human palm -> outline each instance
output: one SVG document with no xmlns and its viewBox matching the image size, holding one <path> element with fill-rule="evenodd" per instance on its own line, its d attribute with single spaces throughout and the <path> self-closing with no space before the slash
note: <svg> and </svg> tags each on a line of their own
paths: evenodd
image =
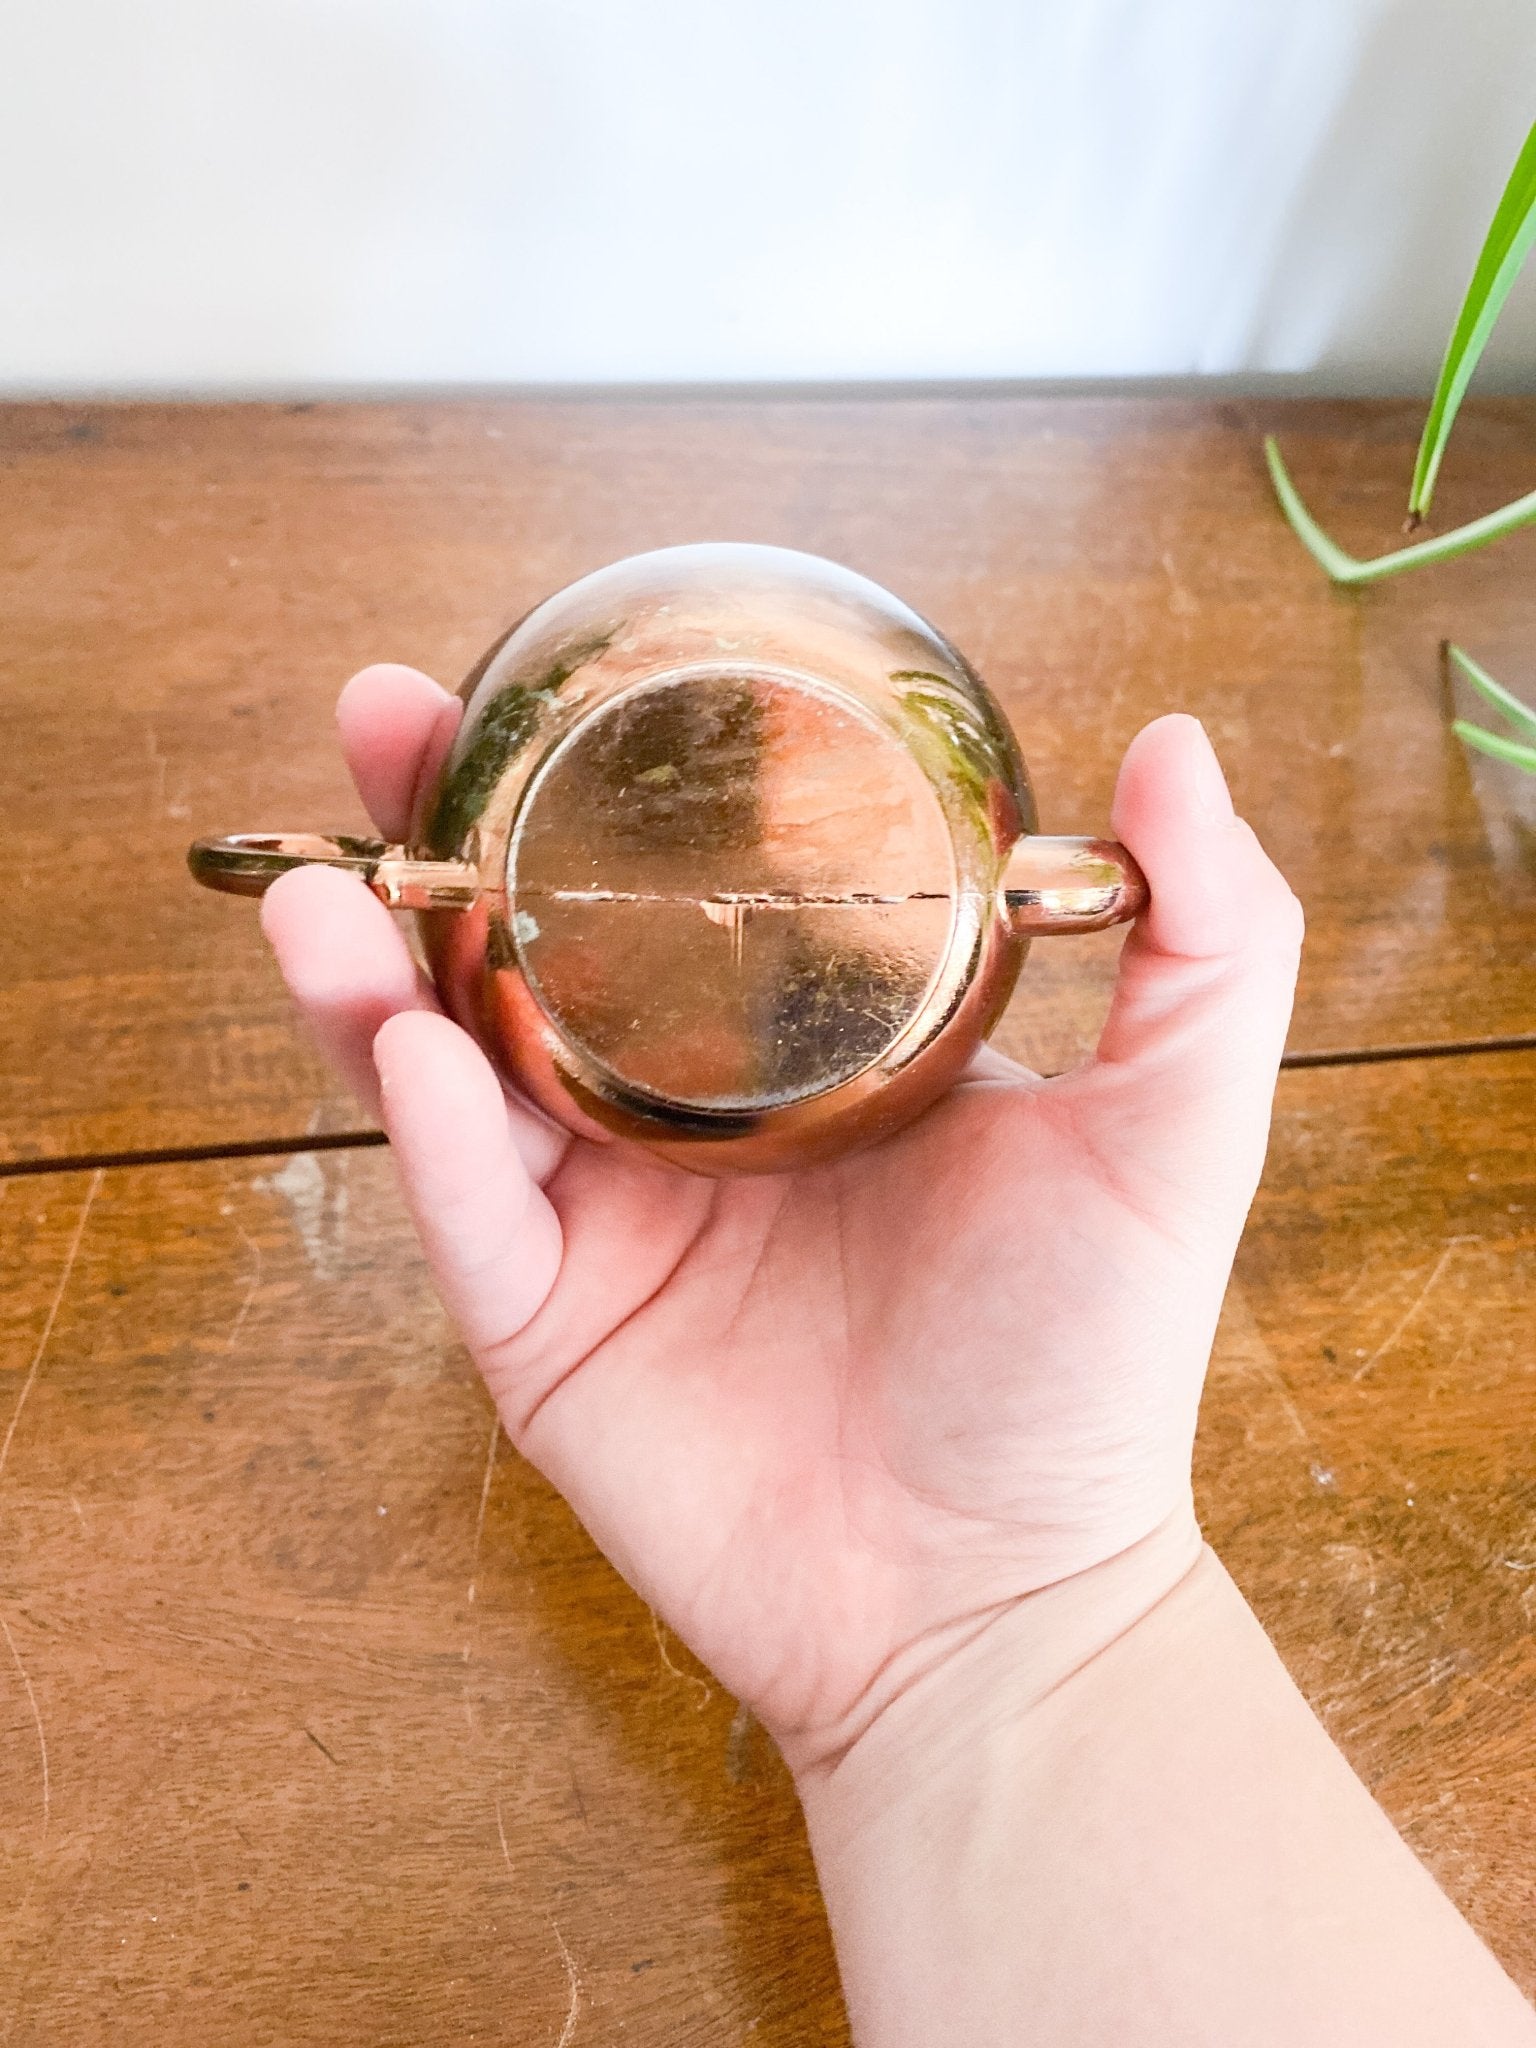
<svg viewBox="0 0 1536 2048">
<path fill-rule="evenodd" d="M 1192 720 L 1171 718 L 1142 733 L 1122 770 L 1114 821 L 1149 875 L 1153 904 L 1125 948 L 1113 1009 L 1094 1062 L 1047 1082 L 986 1051 L 963 1081 L 907 1131 L 851 1158 L 772 1177 L 704 1181 L 622 1145 L 567 1138 L 502 1091 L 478 1047 L 435 1009 L 388 914 L 349 876 L 301 870 L 270 891 L 264 921 L 301 1008 L 365 1101 L 381 1106 L 427 1255 L 515 1443 L 566 1495 L 615 1566 L 787 1746 L 808 1755 L 839 1742 L 887 1673 L 915 1665 L 1020 1598 L 1092 1567 L 1189 1512 L 1188 1473 L 1196 1403 L 1230 1262 L 1257 1176 L 1300 940 L 1295 901 L 1231 809 L 1207 742 Z M 339 717 L 352 771 L 382 830 L 399 833 L 453 726 L 449 700 L 413 671 L 371 669 L 347 688 Z"/>
</svg>

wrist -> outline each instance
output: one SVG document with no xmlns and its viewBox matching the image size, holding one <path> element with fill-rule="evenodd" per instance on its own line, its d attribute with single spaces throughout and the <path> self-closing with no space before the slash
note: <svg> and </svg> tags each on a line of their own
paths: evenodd
<svg viewBox="0 0 1536 2048">
<path fill-rule="evenodd" d="M 1412 2048 L 1453 2040 L 1536 2048 L 1530 2009 L 1394 1832 L 1310 1711 L 1232 1581 L 1188 1525 L 1172 1526 L 1104 1565 L 1020 1602 L 889 1701 L 843 1753 L 798 1776 L 858 2048 L 969 2048 L 1016 2039 L 1157 2048 L 1174 2039 L 1199 2044 L 1391 2041 Z"/>
<path fill-rule="evenodd" d="M 983 1746 L 1142 1622 L 1192 1572 L 1205 1549 L 1188 1500 L 1145 1537 L 1118 1554 L 1080 1573 L 926 1638 L 887 1665 L 835 1729 L 821 1733 L 814 1745 L 780 1742 L 813 1828 L 820 1822 L 840 1836 L 857 1829 L 865 1812 L 902 1799 L 908 1784 L 928 1787 Z"/>
</svg>

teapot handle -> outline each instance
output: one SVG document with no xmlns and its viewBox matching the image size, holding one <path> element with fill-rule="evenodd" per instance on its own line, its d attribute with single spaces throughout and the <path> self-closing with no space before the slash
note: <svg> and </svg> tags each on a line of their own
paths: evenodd
<svg viewBox="0 0 1536 2048">
<path fill-rule="evenodd" d="M 417 858 L 405 846 L 345 834 L 269 833 L 198 839 L 188 851 L 188 866 L 195 879 L 207 888 L 233 894 L 259 897 L 280 874 L 304 865 L 324 865 L 357 875 L 376 896 L 393 909 L 468 909 L 478 900 L 481 890 L 479 872 L 468 862 Z"/>
<path fill-rule="evenodd" d="M 1021 938 L 1089 932 L 1132 919 L 1145 909 L 1150 895 L 1144 875 L 1129 851 L 1116 841 L 1086 837 L 1058 837 L 1030 834 L 1018 840 L 1004 869 L 998 900 L 1012 933 Z"/>
<path fill-rule="evenodd" d="M 356 874 L 391 909 L 468 909 L 482 893 L 478 871 L 468 862 L 416 858 L 403 846 L 345 834 L 273 833 L 199 839 L 188 851 L 188 865 L 194 878 L 209 889 L 257 897 L 283 872 L 305 865 L 326 865 Z M 1149 891 L 1140 869 L 1124 846 L 1102 839 L 1028 835 L 1018 842 L 1006 865 L 999 893 L 1000 907 L 1014 933 L 1023 938 L 1092 931 L 1133 918 L 1146 906 Z"/>
</svg>

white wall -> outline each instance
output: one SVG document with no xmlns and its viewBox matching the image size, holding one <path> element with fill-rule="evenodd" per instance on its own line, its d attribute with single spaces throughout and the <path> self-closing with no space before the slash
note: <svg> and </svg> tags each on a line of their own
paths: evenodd
<svg viewBox="0 0 1536 2048">
<path fill-rule="evenodd" d="M 197 389 L 525 380 L 1155 375 L 1290 372 L 1338 389 L 1427 385 L 1493 201 L 1536 108 L 1534 0 L 5 0 L 0 7 L 0 387 L 14 390 Z M 1507 384 L 1536 362 L 1536 291 L 1520 292 L 1489 368 Z"/>
</svg>

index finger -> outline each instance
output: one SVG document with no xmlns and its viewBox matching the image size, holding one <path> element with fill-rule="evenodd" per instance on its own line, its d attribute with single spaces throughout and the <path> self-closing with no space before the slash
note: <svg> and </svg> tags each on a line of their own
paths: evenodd
<svg viewBox="0 0 1536 2048">
<path fill-rule="evenodd" d="M 421 824 L 418 810 L 435 780 L 456 734 L 463 705 L 424 673 L 401 664 L 374 664 L 352 677 L 337 700 L 336 719 L 344 758 L 364 804 L 383 837 L 393 842 L 404 842 Z"/>
</svg>

